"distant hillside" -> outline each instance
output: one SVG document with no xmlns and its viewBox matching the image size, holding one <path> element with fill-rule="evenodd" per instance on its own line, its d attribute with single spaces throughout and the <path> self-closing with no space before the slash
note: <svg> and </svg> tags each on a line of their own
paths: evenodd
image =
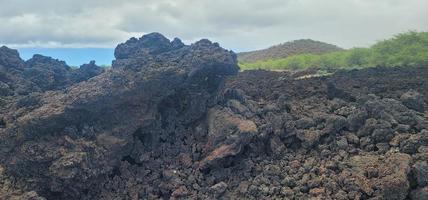
<svg viewBox="0 0 428 200">
<path fill-rule="evenodd" d="M 241 70 L 261 69 L 270 70 L 298 70 L 311 68 L 320 69 L 347 69 L 362 68 L 380 66 L 411 66 L 426 65 L 428 62 L 428 32 L 419 32 L 411 31 L 395 35 L 393 38 L 380 41 L 368 48 L 354 48 L 347 50 L 340 51 L 322 54 L 302 54 L 290 56 L 286 58 L 264 60 L 255 62 L 240 62 L 240 66 Z"/>
<path fill-rule="evenodd" d="M 309 39 L 303 39 L 284 43 L 279 45 L 276 45 L 266 49 L 248 52 L 238 53 L 238 61 L 248 63 L 254 62 L 273 59 L 285 58 L 293 55 L 304 54 L 320 54 L 332 52 L 344 50 L 334 45 L 322 42 Z"/>
</svg>

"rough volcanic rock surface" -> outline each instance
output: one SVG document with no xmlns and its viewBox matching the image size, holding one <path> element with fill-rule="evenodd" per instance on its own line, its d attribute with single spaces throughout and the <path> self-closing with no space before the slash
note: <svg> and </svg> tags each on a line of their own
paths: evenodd
<svg viewBox="0 0 428 200">
<path fill-rule="evenodd" d="M 23 61 L 19 56 L 18 51 L 2 46 L 0 49 L 0 98 L 10 96 L 28 95 L 28 94 L 36 92 L 43 92 L 51 90 L 60 90 L 79 82 L 85 81 L 104 72 L 104 70 L 93 62 L 83 65 L 78 69 L 73 69 L 64 62 L 59 60 L 37 54 L 27 61 Z"/>
<path fill-rule="evenodd" d="M 2 152 L 1 161 L 6 173 L 18 179 L 17 186 L 36 192 L 40 195 L 50 199 L 62 198 L 70 199 L 93 198 L 103 194 L 100 189 L 87 191 L 103 182 L 109 183 L 119 170 L 121 161 L 143 162 L 133 156 L 134 152 L 148 150 L 160 152 L 159 143 L 169 139 L 173 133 L 180 137 L 186 137 L 184 130 L 189 129 L 197 121 L 203 118 L 208 107 L 215 104 L 216 94 L 226 75 L 235 75 L 238 71 L 235 55 L 206 40 L 201 41 L 189 46 L 184 46 L 158 51 L 156 43 L 159 38 L 152 35 L 142 37 L 141 48 L 153 54 L 145 56 L 149 61 L 141 65 L 126 66 L 102 74 L 85 82 L 73 85 L 63 90 L 49 92 L 36 96 L 36 103 L 32 106 L 20 107 L 18 102 L 2 117 L 6 127 L 1 129 L 1 146 Z M 37 68 L 37 62 L 45 63 L 49 62 L 58 70 L 68 71 L 63 62 L 37 56 L 27 63 Z M 140 59 L 139 55 L 130 55 L 127 59 Z M 116 62 L 124 61 L 119 56 Z M 119 45 L 117 49 L 123 49 L 123 45 Z"/>
<path fill-rule="evenodd" d="M 4 46 L 0 48 L 0 97 L 9 96 L 13 95 L 15 93 L 22 93 L 31 90 L 29 81 L 24 78 L 23 74 L 25 63 L 19 56 L 19 54 L 17 50 L 10 49 Z"/>
<path fill-rule="evenodd" d="M 378 68 L 338 72 L 331 76 L 312 78 L 302 78 L 286 72 L 249 71 L 240 73 L 236 78 L 229 79 L 224 91 L 240 91 L 245 106 L 250 110 L 255 110 L 256 115 L 250 115 L 246 119 L 255 122 L 259 128 L 259 132 L 250 144 L 241 161 L 234 161 L 246 166 L 247 171 L 236 171 L 234 176 L 240 179 L 227 182 L 225 178 L 219 180 L 227 183 L 231 188 L 228 198 L 259 199 L 274 199 L 279 198 L 298 199 L 423 199 L 426 195 L 426 174 L 428 119 L 424 108 L 427 101 L 428 87 L 426 83 L 428 72 L 426 66 L 418 68 Z M 233 109 L 236 104 L 225 104 Z M 246 111 L 240 107 L 237 112 Z"/>
<path fill-rule="evenodd" d="M 427 199 L 428 119 L 426 105 L 428 101 L 427 66 L 415 68 L 379 68 L 338 72 L 330 76 L 308 78 L 285 72 L 250 71 L 238 73 L 235 54 L 205 39 L 190 45 L 184 45 L 178 38 L 171 41 L 156 32 L 138 39 L 132 38 L 116 48 L 113 69 L 102 73 L 91 63 L 80 68 L 85 75 L 81 83 L 64 84 L 61 89 L 41 90 L 7 101 L 1 110 L 0 127 L 0 199 Z M 57 61 L 45 58 L 65 74 L 68 68 Z M 25 63 L 17 60 L 14 51 L 1 54 L 11 56 L 20 68 L 25 68 Z M 0 56 L 0 63 L 7 59 Z"/>
</svg>

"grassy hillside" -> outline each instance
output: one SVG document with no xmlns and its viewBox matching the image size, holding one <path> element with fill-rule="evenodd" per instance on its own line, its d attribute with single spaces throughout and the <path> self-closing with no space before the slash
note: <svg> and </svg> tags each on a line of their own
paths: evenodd
<svg viewBox="0 0 428 200">
<path fill-rule="evenodd" d="M 320 54 L 338 51 L 344 50 L 336 46 L 322 42 L 306 39 L 302 40 L 297 40 L 270 47 L 270 48 L 262 50 L 240 53 L 238 55 L 238 60 L 241 62 L 249 63 L 253 62 L 262 61 L 273 59 L 279 59 L 284 58 L 295 55 L 307 53 L 314 54 Z"/>
<path fill-rule="evenodd" d="M 361 68 L 379 66 L 417 65 L 424 62 L 428 62 L 428 32 L 411 32 L 399 34 L 390 39 L 379 42 L 369 48 L 354 48 L 349 50 L 329 53 L 320 55 L 314 54 L 303 54 L 292 56 L 282 59 L 272 59 L 264 61 L 259 61 L 254 63 L 240 62 L 240 66 L 242 70 L 260 69 L 277 70 L 292 70 L 312 68 L 327 69 L 354 68 Z"/>
</svg>

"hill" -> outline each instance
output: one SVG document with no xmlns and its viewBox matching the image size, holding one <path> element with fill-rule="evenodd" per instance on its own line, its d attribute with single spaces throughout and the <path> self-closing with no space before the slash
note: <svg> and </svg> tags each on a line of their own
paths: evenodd
<svg viewBox="0 0 428 200">
<path fill-rule="evenodd" d="M 343 49 L 331 44 L 326 43 L 309 39 L 300 39 L 302 40 L 297 40 L 270 47 L 266 49 L 248 52 L 238 53 L 238 61 L 248 63 L 267 60 L 274 59 L 285 58 L 293 55 L 304 54 L 320 54 L 334 52 L 343 50 Z"/>
<path fill-rule="evenodd" d="M 379 42 L 368 48 L 354 48 L 347 50 L 322 54 L 302 54 L 291 56 L 285 58 L 264 60 L 255 62 L 240 62 L 240 66 L 242 70 L 260 69 L 273 70 L 292 70 L 313 68 L 322 69 L 343 69 L 362 68 L 378 66 L 400 66 L 404 65 L 409 66 L 416 66 L 428 62 L 428 32 L 417 32 L 411 31 L 404 33 L 398 34 L 391 38 Z"/>
</svg>

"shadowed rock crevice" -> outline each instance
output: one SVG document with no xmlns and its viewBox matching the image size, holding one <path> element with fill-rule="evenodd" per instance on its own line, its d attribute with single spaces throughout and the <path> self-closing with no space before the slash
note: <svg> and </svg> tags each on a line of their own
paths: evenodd
<svg viewBox="0 0 428 200">
<path fill-rule="evenodd" d="M 6 121 L 5 123 L 4 119 L 0 118 L 0 128 L 6 128 Z"/>
</svg>

